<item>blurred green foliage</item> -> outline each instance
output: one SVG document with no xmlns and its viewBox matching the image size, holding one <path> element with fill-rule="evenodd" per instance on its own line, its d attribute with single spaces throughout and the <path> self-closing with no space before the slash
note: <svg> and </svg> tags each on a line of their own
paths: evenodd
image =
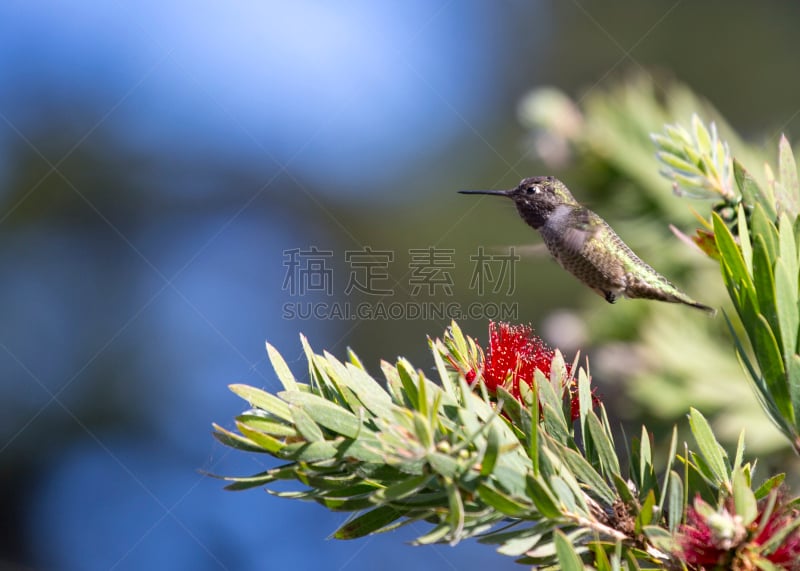
<svg viewBox="0 0 800 571">
<path fill-rule="evenodd" d="M 672 224 L 678 237 L 690 233 L 714 206 L 719 207 L 733 187 L 733 156 L 764 186 L 770 174 L 761 166 L 775 155 L 742 140 L 712 106 L 684 85 L 638 73 L 605 90 L 594 89 L 578 103 L 553 88 L 534 90 L 520 103 L 520 121 L 530 129 L 529 141 L 538 156 L 554 169 L 572 169 L 580 181 L 584 201 L 601 200 L 603 212 L 623 237 L 632 236 L 642 257 L 704 303 L 729 309 L 716 264 L 708 260 L 698 248 L 688 247 L 668 231 Z M 626 395 L 664 430 L 679 418 L 691 404 L 707 412 L 720 438 L 729 444 L 736 439 L 742 427 L 747 426 L 747 441 L 751 451 L 788 453 L 785 442 L 753 398 L 730 346 L 730 333 L 722 317 L 711 320 L 666 306 L 634 303 L 620 305 L 612 315 L 598 308 L 583 312 L 594 344 L 593 371 L 606 381 L 624 383 Z M 709 160 L 691 167 L 693 155 L 698 155 L 698 142 L 707 145 Z M 695 200 L 694 204 L 678 199 L 675 194 Z M 697 116 L 714 125 L 707 130 Z M 668 140 L 678 141 L 670 149 L 664 146 Z M 620 402 L 619 411 L 624 418 L 626 405 Z"/>
</svg>

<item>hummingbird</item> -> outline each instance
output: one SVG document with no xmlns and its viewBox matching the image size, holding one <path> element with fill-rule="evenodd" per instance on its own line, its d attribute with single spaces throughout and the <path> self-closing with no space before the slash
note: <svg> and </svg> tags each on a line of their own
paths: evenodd
<svg viewBox="0 0 800 571">
<path fill-rule="evenodd" d="M 551 175 L 524 178 L 516 188 L 508 190 L 462 190 L 461 194 L 482 194 L 504 196 L 513 200 L 520 215 L 527 224 L 539 231 L 548 250 L 561 266 L 612 304 L 620 297 L 650 299 L 687 305 L 714 314 L 715 310 L 692 299 L 637 256 L 599 215 L 577 202 L 565 184 Z"/>
</svg>

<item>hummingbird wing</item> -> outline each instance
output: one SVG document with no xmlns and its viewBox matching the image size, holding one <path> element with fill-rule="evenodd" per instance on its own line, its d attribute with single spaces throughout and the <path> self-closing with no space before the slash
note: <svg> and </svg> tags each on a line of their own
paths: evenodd
<svg viewBox="0 0 800 571">
<path fill-rule="evenodd" d="M 566 207 L 563 213 L 556 212 L 556 215 L 564 216 L 563 223 L 564 230 L 562 241 L 562 246 L 567 250 L 574 253 L 578 253 L 582 252 L 587 242 L 601 231 L 604 225 L 603 220 L 596 214 L 587 208 L 580 206 L 573 206 L 571 207 Z"/>
</svg>

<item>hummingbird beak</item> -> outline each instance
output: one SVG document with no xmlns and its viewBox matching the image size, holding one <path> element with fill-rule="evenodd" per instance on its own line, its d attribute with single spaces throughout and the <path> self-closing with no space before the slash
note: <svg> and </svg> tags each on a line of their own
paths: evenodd
<svg viewBox="0 0 800 571">
<path fill-rule="evenodd" d="M 509 196 L 511 191 L 507 190 L 462 190 L 458 193 L 465 194 L 477 194 L 490 195 Z"/>
</svg>

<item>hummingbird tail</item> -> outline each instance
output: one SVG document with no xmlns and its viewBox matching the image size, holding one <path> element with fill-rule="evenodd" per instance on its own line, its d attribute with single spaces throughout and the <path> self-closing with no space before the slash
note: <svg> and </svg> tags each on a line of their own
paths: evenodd
<svg viewBox="0 0 800 571">
<path fill-rule="evenodd" d="M 699 309 L 707 313 L 710 317 L 714 317 L 718 311 L 714 308 L 691 300 L 681 300 L 681 302 L 689 306 L 694 308 Z"/>
</svg>

